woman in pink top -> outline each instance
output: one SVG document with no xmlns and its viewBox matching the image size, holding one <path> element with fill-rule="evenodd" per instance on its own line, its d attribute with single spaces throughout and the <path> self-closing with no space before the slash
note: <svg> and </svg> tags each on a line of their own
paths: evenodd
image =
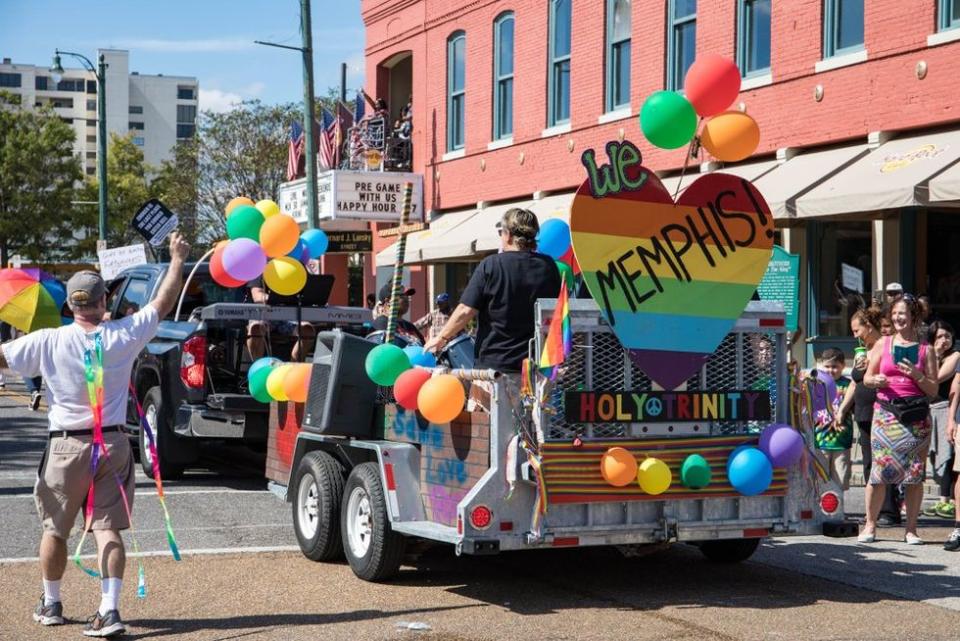
<svg viewBox="0 0 960 641">
<path fill-rule="evenodd" d="M 916 530 L 922 497 L 925 463 L 930 442 L 931 428 L 929 412 L 921 419 L 904 424 L 885 406 L 893 399 L 929 398 L 936 395 L 938 386 L 936 356 L 926 343 L 920 344 L 916 363 L 903 359 L 895 363 L 893 359 L 894 348 L 919 345 L 918 331 L 921 320 L 921 310 L 918 302 L 911 294 L 905 294 L 892 304 L 888 313 L 895 333 L 877 342 L 870 351 L 868 368 L 864 378 L 865 384 L 878 390 L 871 432 L 871 446 L 873 457 L 873 465 L 866 491 L 867 514 L 864 528 L 858 539 L 861 543 L 872 543 L 875 539 L 876 521 L 884 498 L 883 484 L 901 484 L 905 486 L 907 518 L 905 540 L 908 544 L 923 544 Z"/>
</svg>

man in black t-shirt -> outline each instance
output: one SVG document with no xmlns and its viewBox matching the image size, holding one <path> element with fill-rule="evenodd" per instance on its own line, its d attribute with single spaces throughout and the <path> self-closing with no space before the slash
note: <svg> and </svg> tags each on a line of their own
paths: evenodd
<svg viewBox="0 0 960 641">
<path fill-rule="evenodd" d="M 549 257 L 535 251 L 539 226 L 536 216 L 528 210 L 513 208 L 506 212 L 497 226 L 502 252 L 485 258 L 473 273 L 457 307 L 440 333 L 429 341 L 425 347 L 427 351 L 437 352 L 461 332 L 474 317 L 478 317 L 478 331 L 476 339 L 476 367 L 508 373 L 517 373 L 528 354 L 528 344 L 535 334 L 534 303 L 539 298 L 556 298 L 560 292 L 561 278 L 554 261 Z"/>
</svg>

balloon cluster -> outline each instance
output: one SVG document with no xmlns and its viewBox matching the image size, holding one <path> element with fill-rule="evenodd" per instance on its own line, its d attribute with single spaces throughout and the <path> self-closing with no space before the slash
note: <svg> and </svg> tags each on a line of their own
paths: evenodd
<svg viewBox="0 0 960 641">
<path fill-rule="evenodd" d="M 448 374 L 435 375 L 428 369 L 436 366 L 436 357 L 419 346 L 409 346 L 403 349 L 395 345 L 388 343 L 379 345 L 369 352 L 365 362 L 366 373 L 372 381 L 381 386 L 393 386 L 394 397 L 400 406 L 411 411 L 419 411 L 430 423 L 441 424 L 450 422 L 462 412 L 466 398 L 463 385 L 455 376 Z"/>
<path fill-rule="evenodd" d="M 764 429 L 761 435 L 758 447 L 740 446 L 733 451 L 727 460 L 727 475 L 731 485 L 745 496 L 754 496 L 766 491 L 772 481 L 774 468 L 791 466 L 799 460 L 803 453 L 804 441 L 800 433 L 788 424 L 771 424 Z"/>
<path fill-rule="evenodd" d="M 668 465 L 663 461 L 654 457 L 647 457 L 638 465 L 635 456 L 623 447 L 611 447 L 601 457 L 600 467 L 601 475 L 607 483 L 615 487 L 624 487 L 636 481 L 643 492 L 652 495 L 659 495 L 666 491 L 672 483 L 672 473 Z"/>
<path fill-rule="evenodd" d="M 321 229 L 309 229 L 301 235 L 298 223 L 290 216 L 281 213 L 278 205 L 273 200 L 262 200 L 256 203 L 244 196 L 231 199 L 225 210 L 228 239 L 217 244 L 210 262 L 211 277 L 220 285 L 228 288 L 239 287 L 261 276 L 272 291 L 282 295 L 293 295 L 302 290 L 307 281 L 306 263 L 323 255 L 328 248 L 328 238 Z"/>
<path fill-rule="evenodd" d="M 285 363 L 276 358 L 264 357 L 253 362 L 247 374 L 250 393 L 258 402 L 267 403 L 274 401 L 292 401 L 300 403 L 305 403 L 308 395 L 312 369 L 312 365 L 308 363 Z"/>
<path fill-rule="evenodd" d="M 553 258 L 560 273 L 564 277 L 568 287 L 572 287 L 574 282 L 574 276 L 581 271 L 573 250 L 571 232 L 569 224 L 560 219 L 552 218 L 547 220 L 541 225 L 537 239 L 537 247 L 538 251 Z"/>
<path fill-rule="evenodd" d="M 642 131 L 651 144 L 664 149 L 676 149 L 689 143 L 697 133 L 698 118 L 708 118 L 700 135 L 700 144 L 719 161 L 734 162 L 747 158 L 756 150 L 760 139 L 759 127 L 752 117 L 740 111 L 728 110 L 739 94 L 741 83 L 740 70 L 733 61 L 718 55 L 709 55 L 698 58 L 687 71 L 684 84 L 685 95 L 672 91 L 658 91 L 648 97 L 641 108 L 640 121 Z"/>
</svg>

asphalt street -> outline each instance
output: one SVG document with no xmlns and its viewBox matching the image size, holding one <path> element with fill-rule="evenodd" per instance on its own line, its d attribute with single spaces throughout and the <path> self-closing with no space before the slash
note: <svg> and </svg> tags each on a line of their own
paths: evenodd
<svg viewBox="0 0 960 641">
<path fill-rule="evenodd" d="M 682 545 L 639 558 L 625 558 L 612 549 L 562 550 L 457 559 L 448 548 L 432 548 L 409 558 L 397 580 L 379 586 L 357 580 L 346 564 L 315 564 L 297 550 L 288 505 L 268 490 L 256 467 L 257 458 L 237 448 L 211 448 L 202 468 L 164 486 L 184 561 L 170 559 L 153 482 L 138 473 L 135 532 L 146 570 L 148 598 L 136 599 L 132 579 L 125 585 L 121 611 L 130 628 L 128 638 L 161 639 L 519 639 L 957 639 L 960 635 L 960 555 L 942 551 L 940 544 L 950 528 L 945 521 L 927 519 L 921 532 L 930 544 L 911 548 L 901 542 L 903 529 L 882 529 L 880 542 L 867 547 L 854 541 L 812 537 L 768 540 L 749 562 L 733 566 L 708 564 L 695 549 Z M 39 529 L 31 495 L 36 467 L 45 444 L 46 413 L 28 411 L 22 387 L 11 381 L 0 398 L 0 584 L 5 604 L 0 610 L 0 639 L 74 639 L 98 601 L 99 584 L 71 566 L 63 579 L 67 626 L 42 630 L 29 619 L 40 589 L 35 557 Z M 848 511 L 862 512 L 862 488 L 848 493 Z M 132 559 L 128 560 L 128 580 L 135 575 Z"/>
</svg>

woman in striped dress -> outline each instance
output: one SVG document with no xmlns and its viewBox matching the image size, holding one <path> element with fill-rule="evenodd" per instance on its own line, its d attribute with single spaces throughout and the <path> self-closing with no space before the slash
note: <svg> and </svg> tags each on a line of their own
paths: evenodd
<svg viewBox="0 0 960 641">
<path fill-rule="evenodd" d="M 929 412 L 914 420 L 901 422 L 890 408 L 892 403 L 904 399 L 932 398 L 937 392 L 937 366 L 934 351 L 925 343 L 919 344 L 918 331 L 921 320 L 921 310 L 916 298 L 909 294 L 904 294 L 891 305 L 888 314 L 895 333 L 877 342 L 870 353 L 868 369 L 864 377 L 865 384 L 878 390 L 871 431 L 873 462 L 870 479 L 866 489 L 867 516 L 864 528 L 858 539 L 861 543 L 872 543 L 875 539 L 876 521 L 883 502 L 883 485 L 903 483 L 905 487 L 907 518 L 905 540 L 908 544 L 923 544 L 917 533 L 917 523 L 922 497 L 926 458 L 930 443 L 931 427 Z M 904 358 L 894 363 L 893 353 L 897 347 L 908 348 L 918 346 L 916 362 Z"/>
</svg>

